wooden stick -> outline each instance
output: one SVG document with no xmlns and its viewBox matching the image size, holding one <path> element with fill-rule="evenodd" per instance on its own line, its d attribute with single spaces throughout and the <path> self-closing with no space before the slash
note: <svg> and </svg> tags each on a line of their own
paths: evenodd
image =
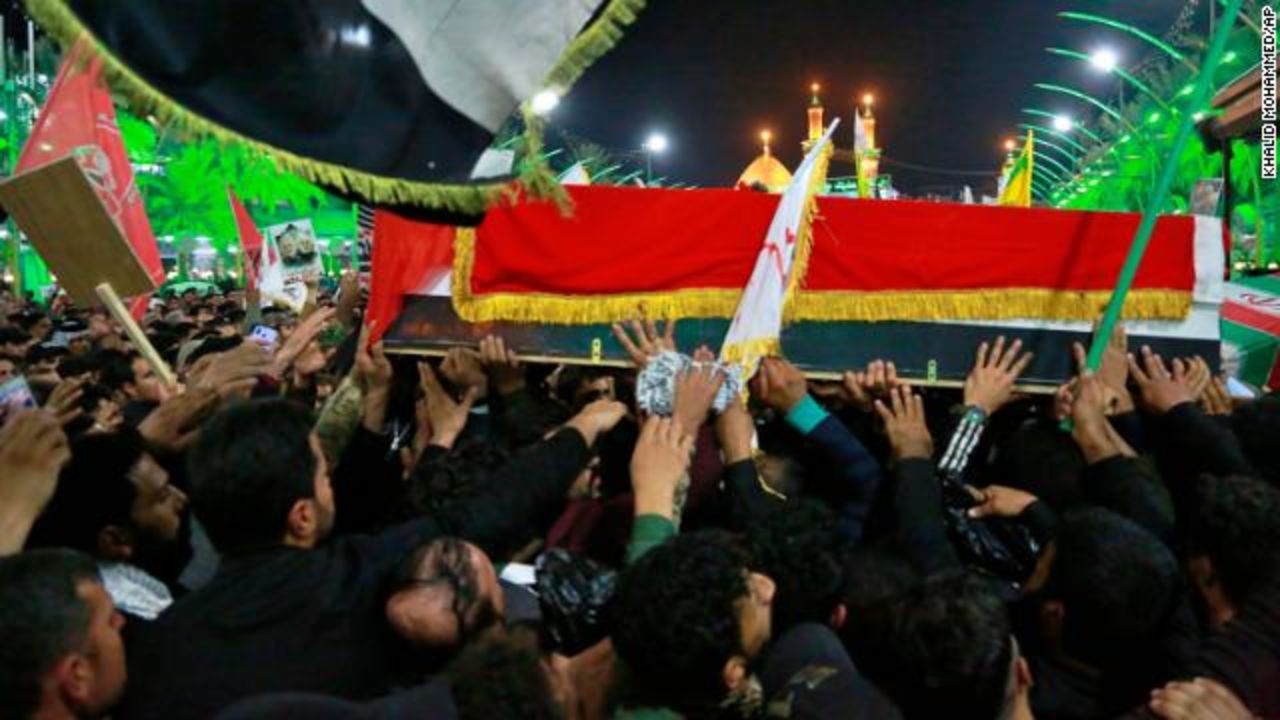
<svg viewBox="0 0 1280 720">
<path fill-rule="evenodd" d="M 110 283 L 100 283 L 95 288 L 96 293 L 112 316 L 123 327 L 131 342 L 166 386 L 173 387 L 177 384 L 174 374 L 136 322 Z"/>
</svg>

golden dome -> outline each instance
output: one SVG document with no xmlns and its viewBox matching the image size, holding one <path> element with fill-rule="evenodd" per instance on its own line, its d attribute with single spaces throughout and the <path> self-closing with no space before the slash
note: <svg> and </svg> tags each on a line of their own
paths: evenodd
<svg viewBox="0 0 1280 720">
<path fill-rule="evenodd" d="M 774 157 L 766 150 L 745 169 L 737 181 L 739 185 L 751 186 L 758 183 L 767 188 L 769 192 L 777 193 L 785 190 L 792 179 L 792 175 L 782 163 Z"/>
</svg>

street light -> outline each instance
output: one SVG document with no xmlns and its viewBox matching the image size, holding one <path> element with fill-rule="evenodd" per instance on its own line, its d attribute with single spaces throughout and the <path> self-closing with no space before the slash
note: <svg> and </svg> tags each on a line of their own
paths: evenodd
<svg viewBox="0 0 1280 720">
<path fill-rule="evenodd" d="M 1079 12 L 1059 12 L 1059 17 L 1082 22 L 1100 25 L 1116 29 L 1138 38 L 1150 45 L 1159 49 L 1173 59 L 1186 65 L 1194 72 L 1199 72 L 1198 67 L 1177 50 L 1167 43 L 1135 27 L 1107 18 Z"/>
<path fill-rule="evenodd" d="M 1055 130 L 1065 133 L 1071 131 L 1074 127 L 1074 123 L 1072 119 L 1065 115 L 1056 115 L 1053 119 L 1053 126 Z"/>
<path fill-rule="evenodd" d="M 1017 148 L 1017 144 L 1016 140 L 1012 139 L 1007 139 L 1004 143 L 1004 150 L 1007 152 L 1014 152 Z"/>
<path fill-rule="evenodd" d="M 661 154 L 667 150 L 669 143 L 665 135 L 656 132 L 650 134 L 645 141 L 643 146 L 645 150 L 652 154 Z"/>
<path fill-rule="evenodd" d="M 533 96 L 530 102 L 530 107 L 533 112 L 540 116 L 546 116 L 557 107 L 560 101 L 560 96 L 555 90 L 548 89 L 540 92 Z"/>
<path fill-rule="evenodd" d="M 655 154 L 662 154 L 668 149 L 669 143 L 667 138 L 664 134 L 657 132 L 652 132 L 646 139 L 642 147 L 645 152 L 646 160 L 646 185 L 652 184 L 652 159 Z"/>
<path fill-rule="evenodd" d="M 1119 58 L 1116 52 L 1109 48 L 1100 48 L 1089 54 L 1089 61 L 1094 68 L 1104 73 L 1111 73 L 1116 69 L 1119 63 Z"/>
<path fill-rule="evenodd" d="M 873 105 L 875 99 L 873 93 L 867 93 L 863 95 L 862 100 L 863 104 L 869 108 Z"/>
</svg>

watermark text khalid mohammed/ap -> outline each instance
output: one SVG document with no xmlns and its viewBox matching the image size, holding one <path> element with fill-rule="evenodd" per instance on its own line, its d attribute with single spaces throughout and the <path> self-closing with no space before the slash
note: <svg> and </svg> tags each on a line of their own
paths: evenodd
<svg viewBox="0 0 1280 720">
<path fill-rule="evenodd" d="M 1261 148 L 1262 152 L 1261 165 L 1261 177 L 1265 180 L 1275 180 L 1277 176 L 1277 65 L 1276 10 L 1265 3 L 1261 10 Z"/>
</svg>

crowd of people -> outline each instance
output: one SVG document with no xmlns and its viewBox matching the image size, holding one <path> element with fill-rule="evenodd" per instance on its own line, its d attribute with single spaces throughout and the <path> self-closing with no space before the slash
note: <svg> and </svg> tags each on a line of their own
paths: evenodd
<svg viewBox="0 0 1280 720">
<path fill-rule="evenodd" d="M 1113 334 L 1097 372 L 1083 371 L 1054 395 L 1020 394 L 1017 381 L 1030 355 L 999 336 L 979 346 L 963 390 L 909 386 L 888 357 L 845 374 L 841 382 L 813 382 L 783 357 L 766 358 L 741 399 L 713 412 L 725 375 L 706 348 L 676 348 L 674 327 L 641 320 L 613 328 L 635 369 L 526 364 L 496 335 L 436 359 L 386 353 L 361 322 L 360 294 L 349 276 L 336 296 L 314 292 L 301 314 L 265 309 L 243 292 L 177 295 L 154 303 L 142 326 L 177 378 L 167 383 L 104 310 L 0 295 L 0 386 L 21 375 L 37 408 L 7 404 L 0 435 L 0 720 L 10 718 L 532 718 L 876 718 L 1043 719 L 1280 717 L 1280 451 L 1280 399 L 1235 400 L 1201 358 L 1164 358 Z M 646 415 L 635 404 L 637 371 L 668 352 L 687 352 L 689 369 L 675 378 L 670 413 Z"/>
</svg>

